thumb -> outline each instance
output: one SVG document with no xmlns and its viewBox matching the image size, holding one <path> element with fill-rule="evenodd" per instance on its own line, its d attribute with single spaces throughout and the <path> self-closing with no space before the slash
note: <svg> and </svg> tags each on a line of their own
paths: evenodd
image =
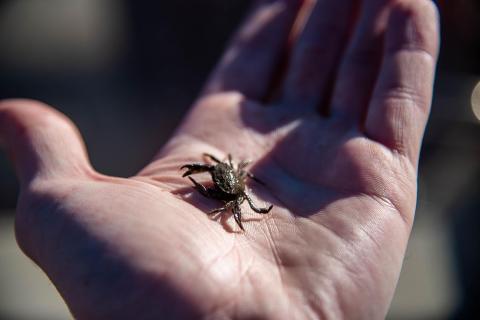
<svg viewBox="0 0 480 320">
<path fill-rule="evenodd" d="M 84 176 L 93 171 L 89 162 L 84 143 L 74 124 L 64 115 L 50 107 L 39 102 L 28 100 L 5 100 L 0 102 L 0 144 L 4 146 L 12 159 L 22 186 L 28 185 L 35 179 L 43 179 Z"/>
</svg>

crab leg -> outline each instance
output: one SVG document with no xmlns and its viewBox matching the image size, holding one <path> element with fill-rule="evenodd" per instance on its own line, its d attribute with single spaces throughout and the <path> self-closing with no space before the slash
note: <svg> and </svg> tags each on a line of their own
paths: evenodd
<svg viewBox="0 0 480 320">
<path fill-rule="evenodd" d="M 238 165 L 237 171 L 240 176 L 243 177 L 247 176 L 249 178 L 264 186 L 266 186 L 266 184 L 261 180 L 251 173 L 247 171 L 243 170 L 246 167 L 252 162 L 248 160 L 245 160 L 241 162 Z"/>
<path fill-rule="evenodd" d="M 222 207 L 217 209 L 211 210 L 209 213 L 208 211 L 208 215 L 212 215 L 213 214 L 224 212 L 230 209 L 235 205 L 235 201 L 231 201 L 227 203 Z"/>
<path fill-rule="evenodd" d="M 238 165 L 237 171 L 241 172 L 244 169 L 251 163 L 251 160 L 245 160 L 241 161 Z"/>
<path fill-rule="evenodd" d="M 251 173 L 249 172 L 247 172 L 246 175 L 251 179 L 264 186 L 266 186 L 266 185 L 263 181 L 259 179 Z"/>
<path fill-rule="evenodd" d="M 207 153 L 204 153 L 203 156 L 217 163 L 221 163 L 221 161 L 219 159 L 212 155 Z"/>
<path fill-rule="evenodd" d="M 273 207 L 273 205 L 268 206 L 270 207 L 261 208 L 257 207 L 253 202 L 253 201 L 247 193 L 245 191 L 245 196 L 248 203 L 252 210 L 260 214 L 265 214 L 269 212 Z"/>
<path fill-rule="evenodd" d="M 239 203 L 235 203 L 235 207 L 234 205 L 232 212 L 233 210 L 233 215 L 236 222 L 242 231 L 246 231 L 245 230 L 242 224 L 241 219 L 241 210 L 239 205 L 237 204 Z"/>
<path fill-rule="evenodd" d="M 203 196 L 208 197 L 210 197 L 210 193 L 209 193 L 207 188 L 193 179 L 194 178 L 188 177 L 192 183 L 193 183 L 196 190 L 200 192 Z"/>
</svg>

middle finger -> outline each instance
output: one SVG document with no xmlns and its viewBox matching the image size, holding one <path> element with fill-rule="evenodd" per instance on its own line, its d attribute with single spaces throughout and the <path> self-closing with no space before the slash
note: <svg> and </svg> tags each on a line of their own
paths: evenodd
<svg viewBox="0 0 480 320">
<path fill-rule="evenodd" d="M 296 112 L 308 112 L 316 109 L 329 92 L 328 84 L 335 72 L 343 50 L 347 43 L 356 14 L 357 0 L 317 0 L 313 8 L 309 19 L 293 50 L 291 61 L 286 76 L 281 96 L 282 104 L 297 109 Z"/>
</svg>

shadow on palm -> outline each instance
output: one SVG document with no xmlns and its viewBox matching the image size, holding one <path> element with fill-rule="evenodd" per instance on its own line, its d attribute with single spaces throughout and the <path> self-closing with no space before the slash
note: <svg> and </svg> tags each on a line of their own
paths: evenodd
<svg viewBox="0 0 480 320">
<path fill-rule="evenodd" d="M 199 209 L 202 212 L 199 214 L 203 214 L 213 221 L 220 223 L 227 233 L 236 233 L 241 234 L 244 232 L 233 227 L 229 222 L 230 219 L 233 219 L 233 214 L 230 210 L 226 210 L 222 212 L 218 212 L 214 214 L 207 214 L 211 211 L 217 209 L 223 205 L 223 203 L 215 199 L 205 197 L 198 192 L 192 186 L 188 186 L 175 189 L 170 192 L 174 195 L 179 197 L 183 200 Z M 208 188 L 215 186 L 211 181 L 205 180 L 204 183 L 202 179 L 202 185 Z M 258 221 L 262 220 L 260 219 L 242 219 L 243 222 Z"/>
<path fill-rule="evenodd" d="M 271 148 L 256 162 L 252 168 L 260 176 L 268 177 L 269 185 L 278 205 L 285 207 L 293 214 L 304 217 L 308 217 L 322 212 L 324 208 L 334 201 L 357 195 L 368 195 L 376 187 L 371 185 L 372 166 L 379 161 L 370 149 L 377 149 L 379 153 L 385 151 L 378 144 L 367 139 L 359 129 L 360 125 L 353 122 L 349 119 L 341 118 L 325 117 L 314 111 L 309 114 L 296 116 L 294 111 L 275 106 L 264 106 L 267 120 L 260 123 L 258 115 L 252 115 L 252 106 L 247 103 L 241 107 L 241 117 L 246 128 L 260 132 L 274 141 Z M 375 173 L 381 175 L 381 170 Z"/>
</svg>

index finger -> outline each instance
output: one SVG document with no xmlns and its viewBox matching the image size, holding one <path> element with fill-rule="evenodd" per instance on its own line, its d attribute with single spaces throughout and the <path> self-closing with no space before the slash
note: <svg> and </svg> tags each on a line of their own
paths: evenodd
<svg viewBox="0 0 480 320">
<path fill-rule="evenodd" d="M 255 5 L 249 16 L 236 35 L 210 79 L 205 89 L 204 94 L 232 91 L 237 91 L 252 99 L 260 100 L 267 96 L 276 70 L 287 47 L 289 36 L 299 11 L 304 0 L 259 0 Z"/>
</svg>

